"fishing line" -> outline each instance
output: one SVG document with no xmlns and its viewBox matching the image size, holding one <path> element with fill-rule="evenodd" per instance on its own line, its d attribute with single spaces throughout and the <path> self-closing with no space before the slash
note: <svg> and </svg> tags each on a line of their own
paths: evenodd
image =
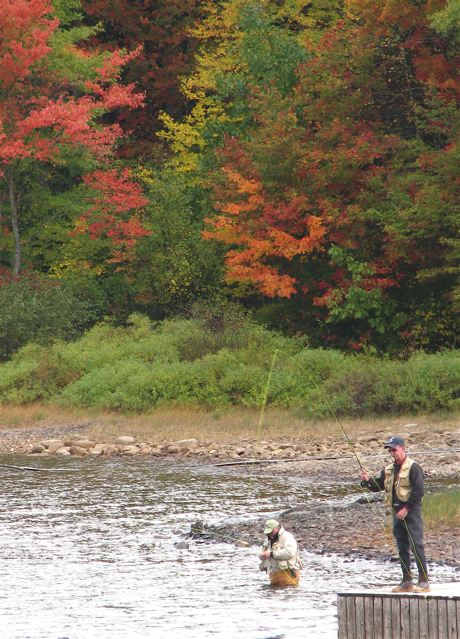
<svg viewBox="0 0 460 639">
<path fill-rule="evenodd" d="M 256 441 L 260 442 L 264 428 L 264 424 L 265 410 L 268 398 L 271 382 L 276 361 L 278 355 L 279 349 L 275 349 L 272 359 L 264 391 L 260 408 L 256 437 Z M 291 570 L 288 568 L 280 568 L 279 571 L 292 576 Z M 254 485 L 256 478 L 253 474 L 250 480 L 253 486 L 253 497 L 255 497 Z"/>
</svg>

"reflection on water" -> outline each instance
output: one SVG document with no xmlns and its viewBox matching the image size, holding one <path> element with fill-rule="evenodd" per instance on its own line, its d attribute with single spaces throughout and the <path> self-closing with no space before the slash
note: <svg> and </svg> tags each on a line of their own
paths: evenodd
<svg viewBox="0 0 460 639">
<path fill-rule="evenodd" d="M 303 553 L 304 568 L 300 588 L 279 590 L 268 588 L 265 574 L 258 572 L 257 548 L 238 548 L 228 543 L 210 544 L 190 542 L 189 548 L 181 551 L 173 547 L 199 518 L 212 525 L 230 518 L 235 524 L 235 537 L 241 519 L 263 519 L 269 514 L 317 497 L 333 496 L 323 487 L 314 487 L 306 482 L 241 475 L 232 470 L 207 468 L 151 458 L 143 460 L 100 459 L 64 460 L 74 472 L 33 473 L 0 468 L 2 483 L 0 510 L 0 543 L 2 558 L 0 589 L 1 639 L 115 639 L 176 638 L 199 639 L 207 637 L 262 639 L 278 637 L 285 639 L 336 637 L 335 592 L 352 588 L 377 586 L 389 578 L 400 579 L 397 566 L 362 560 L 351 561 L 340 557 Z M 63 460 L 39 460 L 34 465 L 61 466 Z M 443 578 L 450 569 L 433 569 L 434 580 Z M 3 462 L 30 465 L 30 459 L 8 459 Z"/>
</svg>

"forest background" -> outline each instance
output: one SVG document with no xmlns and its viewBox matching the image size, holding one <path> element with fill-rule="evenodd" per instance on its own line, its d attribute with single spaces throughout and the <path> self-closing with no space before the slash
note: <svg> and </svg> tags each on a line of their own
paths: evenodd
<svg viewBox="0 0 460 639">
<path fill-rule="evenodd" d="M 220 406 L 261 404 L 269 368 L 273 367 L 268 402 L 280 406 L 299 406 L 320 417 L 331 410 L 346 414 L 452 409 L 460 403 L 459 309 L 459 93 L 460 3 L 456 0 L 81 0 L 0 0 L 0 359 L 0 401 L 9 402 L 48 401 L 138 411 L 164 404 Z"/>
</svg>

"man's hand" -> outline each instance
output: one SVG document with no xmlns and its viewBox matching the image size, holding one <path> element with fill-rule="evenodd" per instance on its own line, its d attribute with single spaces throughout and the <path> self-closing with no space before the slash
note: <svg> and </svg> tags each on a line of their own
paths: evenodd
<svg viewBox="0 0 460 639">
<path fill-rule="evenodd" d="M 259 556 L 259 557 L 261 560 L 265 560 L 270 558 L 270 550 L 264 550 Z"/>
<path fill-rule="evenodd" d="M 406 517 L 409 511 L 410 510 L 406 507 L 402 507 L 396 514 L 396 518 L 400 520 L 404 520 Z"/>
<path fill-rule="evenodd" d="M 364 469 L 361 469 L 360 476 L 362 480 L 367 482 L 370 480 L 370 476 L 368 472 Z"/>
</svg>

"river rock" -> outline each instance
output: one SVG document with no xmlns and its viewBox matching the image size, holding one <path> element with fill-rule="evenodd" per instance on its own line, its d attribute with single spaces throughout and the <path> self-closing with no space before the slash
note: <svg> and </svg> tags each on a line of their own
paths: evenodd
<svg viewBox="0 0 460 639">
<path fill-rule="evenodd" d="M 30 451 L 31 454 L 37 454 L 42 453 L 45 449 L 45 447 L 41 444 L 35 444 Z"/>
<path fill-rule="evenodd" d="M 249 547 L 250 545 L 249 543 L 243 540 L 237 539 L 234 543 L 235 546 L 238 547 L 242 548 L 243 547 Z"/>
<path fill-rule="evenodd" d="M 125 455 L 136 455 L 139 453 L 139 449 L 137 446 L 133 445 L 129 446 L 124 446 L 121 450 L 121 452 Z"/>
<path fill-rule="evenodd" d="M 69 450 L 72 455 L 81 456 L 85 455 L 88 452 L 87 449 L 76 445 L 72 445 Z"/>
<path fill-rule="evenodd" d="M 174 547 L 177 549 L 189 549 L 189 543 L 188 543 L 184 541 L 181 541 L 174 543 Z"/>
<path fill-rule="evenodd" d="M 40 445 L 49 450 L 51 446 L 53 448 L 56 450 L 61 447 L 65 445 L 64 444 L 63 440 L 59 439 L 47 439 L 49 440 L 44 440 L 40 442 Z"/>
<path fill-rule="evenodd" d="M 121 436 L 117 437 L 114 443 L 116 444 L 125 445 L 131 445 L 135 443 L 136 442 L 136 438 L 131 436 Z"/>
<path fill-rule="evenodd" d="M 57 453 L 58 450 L 64 447 L 64 442 L 62 441 L 55 441 L 49 445 L 47 449 L 49 454 L 53 454 Z"/>
<path fill-rule="evenodd" d="M 198 441 L 199 440 L 191 438 L 193 439 L 189 439 L 179 440 L 171 443 L 175 446 L 180 450 L 188 450 L 193 449 L 198 447 Z"/>
<path fill-rule="evenodd" d="M 74 441 L 72 445 L 80 447 L 85 449 L 88 450 L 95 447 L 96 443 L 87 439 L 82 439 L 84 440 L 78 440 Z"/>
<path fill-rule="evenodd" d="M 97 444 L 91 449 L 89 451 L 90 454 L 96 456 L 102 455 L 104 454 L 105 446 L 104 444 L 100 443 L 98 444 Z"/>
<path fill-rule="evenodd" d="M 152 454 L 152 450 L 150 447 L 146 446 L 142 447 L 139 447 L 139 454 L 142 455 L 150 455 Z"/>
<path fill-rule="evenodd" d="M 165 447 L 165 452 L 169 454 L 176 454 L 179 452 L 179 448 L 175 445 L 169 445 Z"/>
<path fill-rule="evenodd" d="M 109 456 L 109 457 L 115 454 L 118 454 L 119 450 L 118 446 L 114 444 L 106 444 L 108 445 L 104 445 L 103 453 L 105 456 Z"/>
</svg>

